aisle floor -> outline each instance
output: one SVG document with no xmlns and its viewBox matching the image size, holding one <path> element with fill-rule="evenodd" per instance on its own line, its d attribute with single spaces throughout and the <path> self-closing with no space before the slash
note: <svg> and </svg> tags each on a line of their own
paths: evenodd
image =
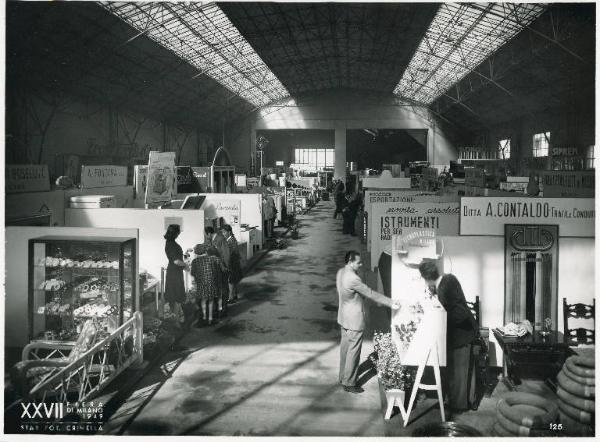
<svg viewBox="0 0 600 442">
<path fill-rule="evenodd" d="M 185 349 L 178 353 L 171 353 L 139 383 L 135 392 L 113 416 L 104 428 L 104 434 L 155 435 L 186 435 L 376 436 L 385 436 L 377 378 L 368 363 L 363 364 L 366 370 L 362 377 L 364 393 L 357 395 L 344 392 L 338 383 L 339 345 L 339 328 L 336 322 L 337 310 L 337 294 L 335 288 L 335 273 L 343 264 L 344 253 L 350 249 L 360 250 L 359 238 L 341 234 L 341 219 L 332 219 L 333 205 L 329 202 L 321 202 L 307 214 L 300 217 L 300 236 L 298 240 L 287 239 L 288 247 L 282 250 L 272 250 L 241 283 L 242 300 L 230 308 L 230 315 L 215 326 L 192 330 L 179 343 Z M 363 343 L 362 361 L 372 350 L 372 342 Z"/>
</svg>

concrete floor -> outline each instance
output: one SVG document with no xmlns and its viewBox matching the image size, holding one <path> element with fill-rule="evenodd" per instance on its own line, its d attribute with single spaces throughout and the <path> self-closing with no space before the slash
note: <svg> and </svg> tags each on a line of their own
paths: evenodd
<svg viewBox="0 0 600 442">
<path fill-rule="evenodd" d="M 385 436 L 377 379 L 372 370 L 363 375 L 365 393 L 357 395 L 344 392 L 338 384 L 339 330 L 336 322 L 337 308 L 337 294 L 335 288 L 335 273 L 343 264 L 344 253 L 350 249 L 360 249 L 359 238 L 341 234 L 341 219 L 332 220 L 333 204 L 323 201 L 300 218 L 300 239 L 288 240 L 288 249 L 272 250 L 241 283 L 242 301 L 231 307 L 229 317 L 214 327 L 193 330 L 179 342 L 187 351 L 168 354 L 159 366 L 143 379 L 137 390 L 113 416 L 104 429 L 104 434 L 155 435 L 224 435 Z M 373 348 L 369 340 L 363 346 L 363 361 Z"/>
<path fill-rule="evenodd" d="M 240 283 L 242 300 L 230 308 L 230 315 L 215 326 L 192 330 L 180 340 L 181 351 L 167 353 L 158 365 L 137 384 L 134 392 L 112 416 L 105 426 L 103 434 L 149 435 L 344 436 L 410 436 L 418 428 L 429 423 L 441 422 L 437 400 L 422 396 L 412 413 L 408 426 L 404 427 L 399 412 L 384 422 L 385 399 L 379 388 L 376 374 L 366 359 L 373 349 L 367 332 L 362 352 L 361 381 L 366 392 L 356 395 L 344 392 L 338 384 L 339 330 L 336 320 L 338 302 L 335 286 L 335 273 L 343 264 L 344 253 L 351 249 L 362 250 L 359 238 L 341 234 L 341 219 L 332 220 L 333 202 L 321 202 L 307 214 L 300 217 L 300 239 L 287 239 L 288 247 L 283 250 L 271 250 Z M 452 418 L 457 422 L 471 426 L 487 436 L 492 434 L 497 400 L 508 391 L 501 381 L 493 387 L 477 409 Z M 385 310 L 368 308 L 372 328 L 379 329 L 389 324 Z M 555 395 L 542 383 L 524 382 L 517 390 L 537 392 L 555 401 Z M 367 271 L 364 278 L 372 284 L 375 276 Z"/>
</svg>

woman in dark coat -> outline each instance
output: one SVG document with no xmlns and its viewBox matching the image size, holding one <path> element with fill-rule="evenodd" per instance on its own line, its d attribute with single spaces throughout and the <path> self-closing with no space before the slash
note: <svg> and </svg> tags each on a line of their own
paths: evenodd
<svg viewBox="0 0 600 442">
<path fill-rule="evenodd" d="M 183 270 L 187 266 L 183 260 L 183 251 L 180 245 L 175 241 L 180 233 L 180 227 L 176 224 L 170 224 L 164 236 L 166 240 L 165 247 L 165 253 L 168 260 L 168 264 L 166 272 L 165 291 L 165 301 L 169 302 L 170 309 L 174 314 L 178 315 L 181 308 L 181 304 L 185 302 L 186 298 Z"/>
<path fill-rule="evenodd" d="M 470 347 L 476 336 L 478 328 L 476 321 L 466 303 L 465 297 L 458 279 L 452 273 L 441 276 L 435 263 L 431 261 L 425 261 L 419 267 L 420 273 L 425 282 L 437 295 L 440 302 L 447 312 L 447 372 L 446 389 L 449 399 L 450 413 L 456 413 L 469 409 L 469 393 L 474 393 L 474 370 L 469 370 L 470 360 Z"/>
<path fill-rule="evenodd" d="M 227 224 L 223 226 L 223 234 L 226 239 L 229 250 L 230 251 L 228 267 L 229 271 L 228 279 L 229 293 L 229 302 L 234 302 L 238 300 L 237 289 L 237 285 L 242 278 L 241 257 L 238 248 L 238 243 L 232 231 L 232 227 Z"/>
</svg>

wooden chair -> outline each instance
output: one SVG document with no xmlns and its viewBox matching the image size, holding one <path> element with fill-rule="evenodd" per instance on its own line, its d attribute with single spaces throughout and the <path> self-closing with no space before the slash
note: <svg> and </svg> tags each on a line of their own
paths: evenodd
<svg viewBox="0 0 600 442">
<path fill-rule="evenodd" d="M 595 344 L 595 334 L 594 329 L 590 329 L 581 327 L 575 328 L 569 328 L 569 318 L 585 319 L 594 321 L 594 328 L 595 326 L 595 298 L 591 305 L 581 303 L 567 304 L 566 298 L 563 298 L 563 315 L 564 337 L 565 342 L 570 346 L 576 346 L 580 344 Z"/>
<path fill-rule="evenodd" d="M 476 296 L 475 302 L 466 302 L 467 306 L 470 310 L 474 317 L 479 327 L 481 327 L 480 312 L 480 301 L 479 296 Z"/>
</svg>

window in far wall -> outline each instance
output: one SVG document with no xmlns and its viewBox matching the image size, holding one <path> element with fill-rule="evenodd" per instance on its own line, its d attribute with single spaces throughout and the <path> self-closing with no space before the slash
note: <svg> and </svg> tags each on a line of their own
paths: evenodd
<svg viewBox="0 0 600 442">
<path fill-rule="evenodd" d="M 503 159 L 508 159 L 510 158 L 511 150 L 511 140 L 512 139 L 508 138 L 499 141 L 498 150 L 498 158 Z"/>
<path fill-rule="evenodd" d="M 550 137 L 551 133 L 549 132 L 541 132 L 543 133 L 534 134 L 533 139 L 533 157 L 544 157 L 548 156 L 549 152 Z"/>
<path fill-rule="evenodd" d="M 295 165 L 305 165 L 312 169 L 314 168 L 319 169 L 334 167 L 334 149 L 312 148 L 295 148 Z"/>
<path fill-rule="evenodd" d="M 595 146 L 591 145 L 587 147 L 586 160 L 586 168 L 589 169 L 593 169 L 594 167 L 594 156 Z"/>
</svg>

